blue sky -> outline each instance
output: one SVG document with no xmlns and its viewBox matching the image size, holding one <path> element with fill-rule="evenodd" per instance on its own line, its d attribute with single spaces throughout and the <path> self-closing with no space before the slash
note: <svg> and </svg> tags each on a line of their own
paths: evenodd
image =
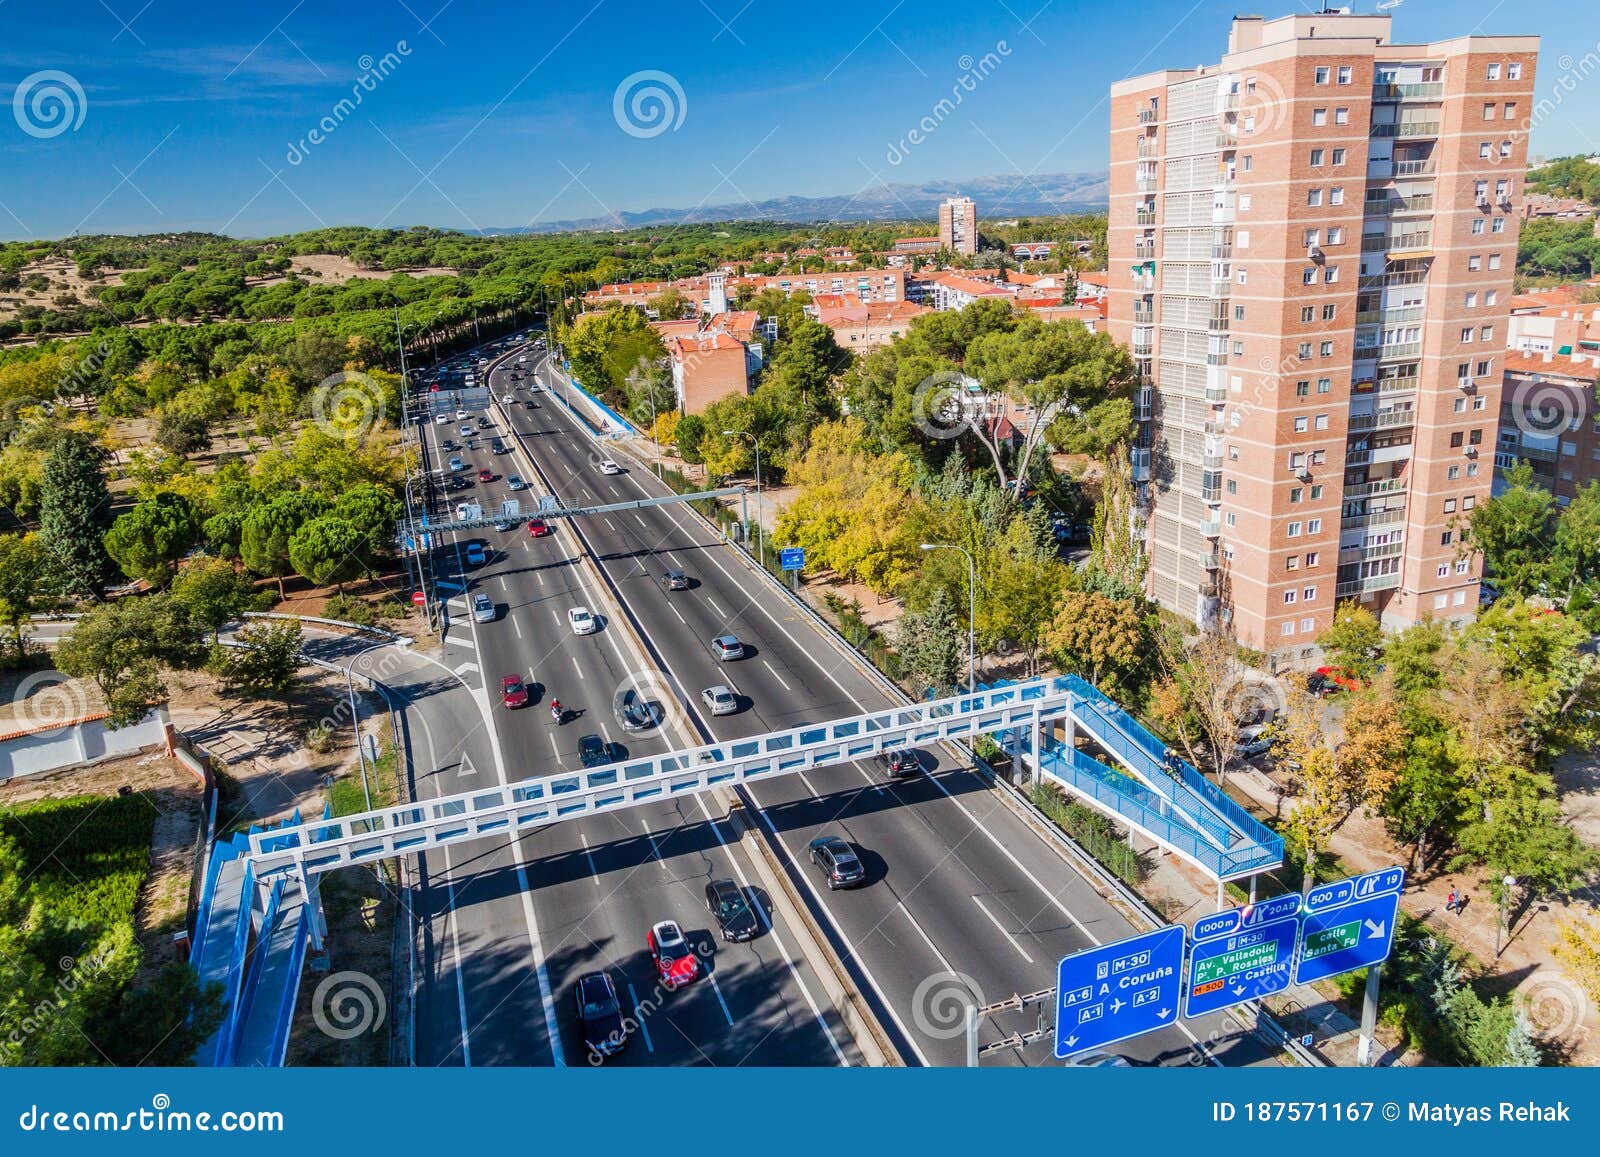
<svg viewBox="0 0 1600 1157">
<path fill-rule="evenodd" d="M 202 229 L 252 237 L 333 224 L 494 228 L 663 206 L 733 203 L 789 194 L 849 194 L 876 180 L 920 182 L 1006 172 L 1100 171 L 1106 163 L 1106 87 L 1125 75 L 1216 60 L 1224 49 L 1229 17 L 1242 8 L 1279 16 L 1307 4 L 1243 4 L 1241 0 L 1143 0 L 1138 5 L 1057 0 L 854 0 L 847 4 L 741 0 L 507 2 L 485 0 L 0 0 L 0 101 L 0 198 L 0 238 Z M 1544 36 L 1538 91 L 1560 103 L 1534 130 L 1534 153 L 1600 152 L 1600 5 L 1576 0 L 1405 0 L 1393 9 L 1397 40 L 1418 41 L 1474 32 Z M 677 110 L 666 127 L 614 113 L 619 85 L 640 72 Z M 904 149 L 906 133 L 972 72 L 987 72 L 924 143 Z M 52 88 L 70 104 L 69 124 L 51 119 Z M 318 143 L 310 136 L 325 119 L 332 127 Z"/>
</svg>

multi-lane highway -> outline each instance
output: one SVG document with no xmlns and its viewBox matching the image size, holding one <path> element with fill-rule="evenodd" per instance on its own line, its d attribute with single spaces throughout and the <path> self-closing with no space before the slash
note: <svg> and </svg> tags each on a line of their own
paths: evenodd
<svg viewBox="0 0 1600 1157">
<path fill-rule="evenodd" d="M 607 970 L 627 1009 L 642 1006 L 630 1048 L 611 1064 L 859 1064 L 861 1055 L 781 919 L 747 944 L 723 944 L 703 900 L 707 882 L 731 878 L 765 911 L 766 891 L 749 856 L 712 800 L 691 798 L 557 826 L 511 841 L 487 841 L 427 858 L 425 957 L 417 1027 L 419 1064 L 584 1064 L 588 1059 L 574 1016 L 573 986 L 586 971 Z M 579 737 L 597 734 L 619 754 L 658 751 L 688 740 L 669 727 L 629 735 L 612 712 L 613 693 L 649 668 L 633 639 L 614 621 L 567 525 L 545 538 L 530 538 L 520 521 L 511 531 L 459 535 L 436 553 L 436 576 L 468 589 L 446 595 L 445 657 L 479 692 L 484 742 L 418 784 L 418 795 L 429 798 L 579 765 Z M 471 476 L 488 467 L 496 480 L 448 493 L 437 484 L 455 452 L 440 453 L 442 439 L 465 440 L 451 423 L 421 426 L 434 515 L 463 498 L 499 501 L 507 475 L 538 476 L 523 448 L 492 456 L 487 433 L 461 454 Z M 659 991 L 644 939 L 653 922 L 677 919 L 707 963 L 705 979 L 669 996 Z M 520 674 L 531 692 L 529 705 L 513 710 L 500 706 L 500 679 Z M 566 619 L 568 608 L 593 607 L 603 624 L 593 636 L 575 636 Z M 495 621 L 477 624 L 467 608 L 479 592 L 495 601 Z M 487 562 L 469 567 L 466 547 L 474 540 L 487 546 Z M 547 706 L 553 696 L 564 703 L 570 719 L 557 726 Z"/>
<path fill-rule="evenodd" d="M 695 732 L 730 738 L 890 705 L 886 693 L 690 511 L 664 506 L 584 518 L 538 540 L 521 530 L 477 535 L 491 547 L 489 563 L 464 576 L 473 586 L 455 601 L 445 648 L 473 654 L 488 702 L 505 672 L 529 678 L 539 702 L 516 712 L 486 707 L 503 765 L 436 776 L 428 795 L 470 788 L 487 776 L 515 777 L 577 765 L 577 736 L 593 732 L 642 752 L 685 741 L 687 734 L 624 735 L 610 709 L 612 692 L 640 671 L 661 668 L 688 708 Z M 861 990 L 908 1061 L 961 1064 L 960 1008 L 974 993 L 989 1000 L 1050 986 L 1058 957 L 1133 930 L 1093 886 L 968 770 L 928 750 L 922 776 L 890 783 L 874 765 L 844 765 L 762 784 L 750 799 Z M 432 867 L 433 955 L 419 1022 L 422 1063 L 483 1063 L 582 1063 L 568 1006 L 579 973 L 608 967 L 625 995 L 644 1000 L 652 977 L 643 939 L 650 922 L 671 915 L 699 938 L 711 935 L 700 894 L 713 875 L 751 883 L 755 868 L 706 804 L 691 799 L 555 827 L 508 844 L 486 844 Z M 856 1063 L 860 1057 L 782 924 L 748 946 L 718 946 L 711 982 L 675 995 L 652 1017 L 628 1057 L 633 1063 Z M 465 456 L 472 471 L 487 465 L 497 478 L 477 487 L 488 510 L 506 495 L 503 477 L 515 472 L 572 505 L 593 506 L 668 493 L 643 465 L 609 476 L 598 465 L 608 453 L 557 400 L 511 380 L 520 363 L 552 385 L 540 355 L 496 364 L 488 379 L 498 431 L 514 434 L 514 454 L 491 457 L 485 440 Z M 1172 1064 L 1192 1061 L 1198 1038 L 1222 1064 L 1263 1060 L 1263 1047 L 1220 1019 L 1167 1030 L 1121 1046 L 1128 1055 Z M 806 861 L 806 845 L 818 834 L 839 834 L 860 848 L 869 874 L 865 888 L 829 893 Z M 564 615 L 581 603 L 607 619 L 621 612 L 638 624 L 650 653 L 640 653 L 624 623 L 610 620 L 593 636 L 573 636 Z M 734 686 L 743 709 L 722 718 L 697 710 L 699 689 L 717 683 Z M 985 1041 L 1037 1026 L 1034 1012 L 996 1016 L 982 1028 Z M 746 658 L 725 664 L 712 653 L 710 639 L 728 632 L 746 642 Z M 494 623 L 470 624 L 466 597 L 487 592 L 499 608 Z M 581 714 L 558 729 L 542 703 L 552 693 Z M 1047 1045 L 995 1055 L 993 1062 L 1048 1063 Z M 670 565 L 690 574 L 691 590 L 667 591 L 660 575 Z M 436 439 L 455 427 L 427 426 L 431 466 L 439 464 Z M 605 576 L 603 585 L 581 557 L 586 550 Z"/>
</svg>

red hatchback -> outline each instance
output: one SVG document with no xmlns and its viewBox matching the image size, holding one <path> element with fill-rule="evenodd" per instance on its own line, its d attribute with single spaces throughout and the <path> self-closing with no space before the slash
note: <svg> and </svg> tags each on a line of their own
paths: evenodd
<svg viewBox="0 0 1600 1157">
<path fill-rule="evenodd" d="M 699 960 L 676 922 L 670 919 L 655 924 L 647 935 L 647 947 L 654 961 L 661 983 L 669 992 L 697 979 L 699 973 Z"/>
<path fill-rule="evenodd" d="M 541 519 L 535 518 L 529 520 L 527 527 L 529 536 L 534 538 L 550 535 L 552 530 L 548 523 Z"/>
<path fill-rule="evenodd" d="M 502 696 L 503 706 L 507 708 L 518 708 L 526 706 L 529 700 L 529 695 L 525 684 L 520 676 L 508 675 L 502 678 Z"/>
<path fill-rule="evenodd" d="M 491 470 L 485 468 L 479 470 L 477 476 L 478 481 L 484 483 L 488 483 L 493 481 L 493 474 Z"/>
</svg>

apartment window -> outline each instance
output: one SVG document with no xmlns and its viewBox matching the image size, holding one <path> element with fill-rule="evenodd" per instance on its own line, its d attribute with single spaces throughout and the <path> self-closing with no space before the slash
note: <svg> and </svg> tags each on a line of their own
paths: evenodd
<svg viewBox="0 0 1600 1157">
<path fill-rule="evenodd" d="M 1233 308 L 1233 316 L 1235 321 L 1243 321 L 1245 318 L 1245 307 L 1242 305 L 1235 305 Z"/>
<path fill-rule="evenodd" d="M 1322 519 L 1310 519 L 1307 523 L 1307 533 L 1313 535 L 1320 533 L 1322 529 Z"/>
<path fill-rule="evenodd" d="M 1472 510 L 1475 506 L 1475 496 L 1471 495 L 1466 495 L 1462 501 L 1462 507 L 1463 511 Z M 1458 573 L 1465 573 L 1466 564 L 1464 561 L 1458 564 Z"/>
<path fill-rule="evenodd" d="M 1237 524 L 1236 514 L 1232 512 L 1228 512 L 1225 517 L 1225 524 L 1230 527 L 1235 527 Z"/>
<path fill-rule="evenodd" d="M 1237 270 L 1236 276 L 1237 284 L 1242 285 L 1247 285 L 1247 271 L 1242 268 Z"/>
<path fill-rule="evenodd" d="M 1448 604 L 1448 594 L 1441 593 L 1434 597 L 1434 609 L 1445 609 Z"/>
<path fill-rule="evenodd" d="M 1292 473 L 1296 473 L 1300 471 L 1304 468 L 1306 456 L 1303 452 L 1295 452 L 1290 454 L 1289 463 L 1289 468 Z"/>
<path fill-rule="evenodd" d="M 1228 458 L 1232 461 L 1239 461 L 1239 451 L 1237 445 L 1233 444 L 1229 444 L 1228 449 Z"/>
<path fill-rule="evenodd" d="M 1293 487 L 1289 493 L 1289 502 L 1292 504 L 1297 504 L 1301 502 L 1303 497 L 1303 487 Z"/>
<path fill-rule="evenodd" d="M 1466 473 L 1468 478 L 1474 478 L 1478 476 L 1479 469 L 1478 464 L 1474 463 L 1468 464 Z"/>
<path fill-rule="evenodd" d="M 1232 344 L 1232 354 L 1235 358 L 1244 356 L 1244 342 L 1236 340 Z"/>
<path fill-rule="evenodd" d="M 1453 481 L 1459 479 L 1460 475 L 1460 467 L 1457 465 L 1450 465 L 1447 471 L 1447 479 Z"/>
<path fill-rule="evenodd" d="M 1469 431 L 1468 438 L 1469 445 L 1480 445 L 1482 441 L 1482 434 L 1483 432 L 1481 428 L 1475 428 Z M 1564 448 L 1571 444 L 1563 443 Z"/>
<path fill-rule="evenodd" d="M 1488 263 L 1488 267 L 1491 271 L 1500 270 L 1502 263 L 1502 255 L 1497 253 L 1489 256 Z"/>
<path fill-rule="evenodd" d="M 1303 244 L 1308 248 L 1320 245 L 1321 235 L 1320 229 L 1312 228 L 1303 230 Z"/>
<path fill-rule="evenodd" d="M 1317 385 L 1317 394 L 1327 394 L 1331 392 L 1331 378 L 1319 378 Z"/>
<path fill-rule="evenodd" d="M 1283 623 L 1281 631 L 1282 635 L 1286 637 L 1294 636 L 1295 630 L 1295 623 L 1292 621 Z"/>
<path fill-rule="evenodd" d="M 1483 360 L 1476 363 L 1476 374 L 1481 377 L 1490 375 L 1493 363 L 1492 360 Z"/>
<path fill-rule="evenodd" d="M 1323 341 L 1320 346 L 1320 355 L 1323 357 L 1329 357 L 1333 356 L 1334 350 L 1334 343 L 1331 341 Z"/>
<path fill-rule="evenodd" d="M 1319 557 L 1319 552 L 1310 552 L 1305 555 L 1305 566 L 1309 569 L 1318 565 Z"/>
<path fill-rule="evenodd" d="M 1297 351 L 1298 357 L 1302 360 L 1307 360 L 1311 358 L 1313 354 L 1313 345 L 1309 342 L 1302 342 L 1298 344 Z"/>
<path fill-rule="evenodd" d="M 1313 110 L 1313 125 L 1316 127 L 1325 127 L 1327 124 L 1327 108 L 1318 108 Z"/>
<path fill-rule="evenodd" d="M 1441 533 L 1440 545 L 1445 546 L 1451 545 L 1453 541 L 1453 531 L 1447 530 Z"/>
<path fill-rule="evenodd" d="M 1485 306 L 1492 307 L 1497 304 L 1498 290 L 1485 291 L 1484 302 Z"/>
<path fill-rule="evenodd" d="M 1461 329 L 1460 339 L 1463 344 L 1470 344 L 1474 339 L 1474 331 L 1473 327 L 1469 326 Z"/>
<path fill-rule="evenodd" d="M 1480 142 L 1479 155 L 1481 159 L 1490 159 L 1492 156 L 1492 151 L 1493 145 L 1489 142 Z"/>
<path fill-rule="evenodd" d="M 1286 604 L 1292 604 L 1296 602 L 1297 596 L 1297 592 L 1291 589 L 1284 592 L 1283 601 Z"/>
<path fill-rule="evenodd" d="M 1475 181 L 1475 197 L 1479 202 L 1486 201 L 1488 192 L 1488 182 L 1484 180 Z"/>
<path fill-rule="evenodd" d="M 1286 569 L 1292 571 L 1298 569 L 1299 563 L 1299 556 L 1293 555 L 1287 557 L 1286 565 Z"/>
<path fill-rule="evenodd" d="M 1472 408 L 1475 411 L 1480 411 L 1486 408 L 1486 399 L 1481 395 L 1474 397 Z"/>
<path fill-rule="evenodd" d="M 1499 151 L 1501 158 L 1507 158 L 1511 157 L 1513 150 L 1513 141 L 1505 140 L 1500 143 Z"/>
<path fill-rule="evenodd" d="M 1482 119 L 1487 122 L 1495 120 L 1496 106 L 1493 102 L 1489 102 L 1482 105 L 1483 115 Z"/>
<path fill-rule="evenodd" d="M 1482 259 L 1481 255 L 1470 255 L 1468 259 L 1468 270 L 1472 272 L 1480 271 L 1482 267 Z"/>
<path fill-rule="evenodd" d="M 1310 159 L 1310 165 L 1314 167 L 1322 166 L 1324 164 L 1325 150 L 1321 148 L 1315 148 L 1311 150 Z"/>
<path fill-rule="evenodd" d="M 1456 397 L 1453 403 L 1453 412 L 1458 413 L 1464 413 L 1466 410 L 1466 399 L 1462 397 Z"/>
<path fill-rule="evenodd" d="M 1348 85 L 1352 83 L 1353 71 L 1352 66 L 1339 66 L 1337 73 L 1337 83 L 1340 85 Z"/>
<path fill-rule="evenodd" d="M 1329 197 L 1329 205 L 1342 205 L 1344 202 L 1344 191 L 1343 187 L 1336 187 L 1330 190 Z"/>
<path fill-rule="evenodd" d="M 1457 504 L 1457 500 L 1452 498 L 1444 500 L 1443 508 L 1443 512 L 1447 514 L 1452 514 L 1456 512 Z"/>
<path fill-rule="evenodd" d="M 1329 284 L 1336 283 L 1339 279 L 1339 266 L 1328 266 L 1324 271 L 1324 282 Z"/>
<path fill-rule="evenodd" d="M 1319 484 L 1310 487 L 1310 498 L 1314 501 L 1321 499 L 1323 497 L 1324 487 Z"/>
<path fill-rule="evenodd" d="M 1293 421 L 1294 433 L 1303 433 L 1308 431 L 1309 427 L 1309 420 L 1306 416 L 1296 417 Z"/>
<path fill-rule="evenodd" d="M 1311 285 L 1316 283 L 1317 275 L 1317 270 L 1315 266 L 1303 268 L 1303 285 Z"/>
<path fill-rule="evenodd" d="M 1478 295 L 1476 292 L 1468 292 L 1465 297 L 1465 307 L 1469 309 L 1477 307 Z"/>
<path fill-rule="evenodd" d="M 1505 180 L 1498 180 L 1496 183 L 1496 199 L 1499 200 L 1505 199 L 1509 194 L 1509 183 Z"/>
<path fill-rule="evenodd" d="M 1332 150 L 1332 163 L 1335 167 L 1345 165 L 1347 156 L 1347 148 L 1339 147 Z"/>
<path fill-rule="evenodd" d="M 1307 203 L 1309 207 L 1320 207 L 1322 204 L 1323 190 L 1319 188 L 1308 189 L 1307 196 Z"/>
<path fill-rule="evenodd" d="M 1523 66 L 1520 62 L 1513 62 L 1508 65 L 1508 80 L 1520 80 L 1522 76 Z"/>
<path fill-rule="evenodd" d="M 1323 465 L 1326 460 L 1326 452 L 1323 450 L 1315 450 L 1311 456 L 1311 461 L 1313 465 Z"/>
<path fill-rule="evenodd" d="M 1461 448 L 1464 444 L 1464 434 L 1460 431 L 1455 431 L 1450 434 L 1450 446 L 1453 448 Z"/>
<path fill-rule="evenodd" d="M 1348 107 L 1341 107 L 1335 109 L 1335 125 L 1349 125 L 1349 111 Z"/>
<path fill-rule="evenodd" d="M 1301 593 L 1303 602 L 1315 601 L 1317 588 L 1314 586 L 1303 588 Z"/>
<path fill-rule="evenodd" d="M 1471 222 L 1471 234 L 1475 236 L 1482 236 L 1485 232 L 1485 225 L 1484 218 L 1474 218 Z"/>
<path fill-rule="evenodd" d="M 1311 323 L 1315 321 L 1315 307 L 1311 306 L 1306 306 L 1301 308 L 1301 323 Z"/>
<path fill-rule="evenodd" d="M 1247 212 L 1251 210 L 1253 202 L 1253 194 L 1245 193 L 1240 193 L 1238 199 L 1238 210 L 1241 212 Z"/>
<path fill-rule="evenodd" d="M 1501 79 L 1502 65 L 1497 62 L 1488 64 L 1487 79 L 1491 81 L 1497 81 Z"/>
<path fill-rule="evenodd" d="M 1481 328 L 1480 335 L 1480 341 L 1487 343 L 1494 341 L 1495 327 L 1492 325 L 1486 325 Z"/>
<path fill-rule="evenodd" d="M 1506 122 L 1515 120 L 1517 107 L 1517 102 L 1506 102 L 1504 108 L 1503 118 Z"/>
<path fill-rule="evenodd" d="M 1329 416 L 1326 414 L 1319 414 L 1314 416 L 1313 425 L 1314 430 L 1324 431 L 1329 428 Z"/>
<path fill-rule="evenodd" d="M 1302 523 L 1298 521 L 1292 521 L 1287 524 L 1287 536 L 1292 538 L 1301 536 Z"/>
<path fill-rule="evenodd" d="M 1331 76 L 1331 69 L 1328 67 L 1320 66 L 1315 68 L 1314 73 L 1314 83 L 1318 85 L 1325 85 L 1329 83 Z"/>
<path fill-rule="evenodd" d="M 1243 171 L 1248 172 L 1253 171 L 1253 155 L 1246 155 L 1241 158 L 1241 167 Z"/>
<path fill-rule="evenodd" d="M 1229 479 L 1226 483 L 1227 492 L 1231 495 L 1237 494 L 1237 481 L 1233 479 Z"/>
<path fill-rule="evenodd" d="M 1506 220 L 1504 217 L 1497 217 L 1492 220 L 1490 232 L 1498 234 L 1504 233 Z"/>
<path fill-rule="evenodd" d="M 1309 396 L 1310 381 L 1298 381 L 1295 386 L 1295 393 L 1296 397 L 1305 397 Z"/>
<path fill-rule="evenodd" d="M 1449 564 L 1441 564 L 1436 569 L 1436 577 L 1443 578 L 1448 577 L 1450 570 Z"/>
<path fill-rule="evenodd" d="M 1337 308 L 1336 304 L 1329 303 L 1322 306 L 1322 320 L 1327 321 L 1335 321 Z"/>
<path fill-rule="evenodd" d="M 1337 245 L 1342 243 L 1343 235 L 1343 227 L 1330 227 L 1328 231 L 1328 245 Z"/>
<path fill-rule="evenodd" d="M 1244 116 L 1242 123 L 1242 132 L 1245 134 L 1254 134 L 1256 127 L 1256 118 L 1253 114 Z"/>
</svg>

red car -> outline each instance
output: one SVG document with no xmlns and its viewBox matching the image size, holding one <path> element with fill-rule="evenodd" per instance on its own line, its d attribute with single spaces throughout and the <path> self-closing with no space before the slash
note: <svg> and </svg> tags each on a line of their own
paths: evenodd
<svg viewBox="0 0 1600 1157">
<path fill-rule="evenodd" d="M 503 706 L 509 709 L 525 707 L 530 699 L 525 683 L 520 676 L 510 675 L 503 677 L 501 686 Z"/>
<path fill-rule="evenodd" d="M 697 979 L 700 970 L 698 958 L 675 921 L 666 920 L 656 924 L 647 935 L 647 947 L 654 962 L 662 985 L 670 992 Z"/>
<path fill-rule="evenodd" d="M 527 526 L 529 536 L 534 538 L 546 536 L 552 534 L 552 529 L 544 520 L 537 518 L 529 519 Z"/>
<path fill-rule="evenodd" d="M 493 474 L 491 470 L 485 468 L 479 470 L 477 476 L 478 481 L 484 483 L 488 483 L 493 481 Z"/>
</svg>

